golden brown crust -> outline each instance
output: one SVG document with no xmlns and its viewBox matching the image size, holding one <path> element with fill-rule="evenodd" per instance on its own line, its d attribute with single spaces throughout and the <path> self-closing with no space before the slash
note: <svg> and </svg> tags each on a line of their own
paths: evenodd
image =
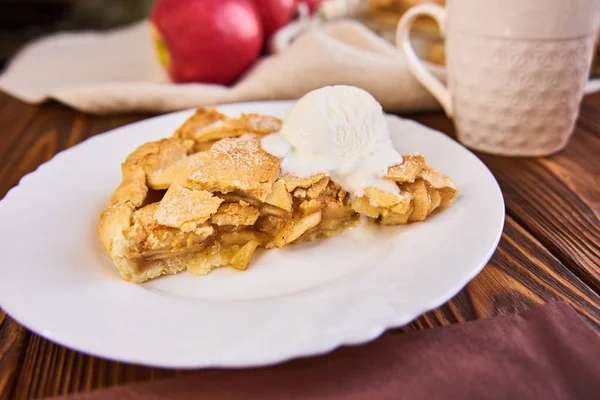
<svg viewBox="0 0 600 400">
<path fill-rule="evenodd" d="M 393 180 L 399 183 L 408 182 L 414 182 L 420 172 L 426 164 L 423 156 L 419 154 L 415 154 L 411 155 L 402 155 L 402 163 L 390 167 L 386 176 L 387 179 Z"/>
<path fill-rule="evenodd" d="M 450 206 L 458 194 L 458 189 L 453 181 L 448 177 L 439 173 L 432 167 L 426 164 L 424 157 L 418 153 L 411 155 L 403 155 L 403 162 L 389 168 L 386 178 L 395 181 L 401 190 L 399 194 L 388 193 L 376 188 L 366 188 L 363 196 L 357 196 L 352 203 L 353 210 L 376 220 L 385 225 L 393 225 L 404 224 L 414 221 L 423 221 L 438 208 L 445 208 Z"/>
<path fill-rule="evenodd" d="M 226 203 L 221 205 L 215 214 L 211 216 L 211 223 L 212 223 L 218 226 L 250 226 L 254 225 L 260 215 L 260 212 L 258 208 L 245 202 L 238 203 Z"/>
<path fill-rule="evenodd" d="M 195 151 L 205 150 L 213 143 L 218 140 L 229 137 L 237 137 L 247 134 L 254 134 L 260 137 L 272 133 L 277 132 L 281 126 L 281 122 L 278 118 L 253 114 L 243 114 L 238 118 L 230 118 L 223 114 L 212 108 L 204 108 L 196 111 L 181 127 L 177 129 L 173 136 L 177 138 L 185 139 L 195 141 Z"/>
<path fill-rule="evenodd" d="M 194 159 L 194 163 L 185 182 L 186 186 L 194 189 L 225 193 L 236 192 L 264 201 L 270 193 L 273 184 L 280 173 L 279 164 L 279 159 L 262 150 L 258 136 L 246 135 L 237 138 L 225 138 L 217 142 L 208 150 L 201 153 Z"/>
<path fill-rule="evenodd" d="M 178 185 L 172 185 L 167 191 L 163 198 L 160 200 L 152 218 L 162 225 L 179 229 L 185 232 L 192 231 L 199 225 L 207 221 L 212 215 L 216 213 L 223 200 L 215 196 L 210 192 L 202 190 L 191 190 Z"/>
<path fill-rule="evenodd" d="M 327 176 L 322 173 L 308 177 L 299 177 L 291 175 L 285 175 L 281 178 L 285 185 L 285 187 L 289 192 L 293 192 L 297 188 L 303 188 L 305 189 L 318 182 Z"/>
<path fill-rule="evenodd" d="M 230 118 L 213 109 L 199 109 L 169 138 L 144 144 L 130 154 L 122 165 L 122 181 L 101 214 L 97 230 L 100 242 L 125 279 L 136 283 L 185 270 L 202 275 L 217 267 L 230 266 L 242 270 L 246 269 L 257 246 L 272 248 L 334 235 L 356 222 L 361 213 L 383 224 L 403 224 L 424 219 L 436 209 L 449 206 L 459 192 L 453 181 L 427 165 L 420 154 L 404 156 L 401 164 L 389 168 L 386 178 L 396 182 L 400 190 L 399 194 L 389 193 L 376 188 L 368 188 L 359 196 L 351 196 L 324 174 L 318 174 L 307 178 L 288 175 L 280 176 L 279 159 L 263 151 L 259 142 L 260 137 L 278 130 L 282 122 L 273 117 L 245 114 L 238 118 Z"/>
</svg>

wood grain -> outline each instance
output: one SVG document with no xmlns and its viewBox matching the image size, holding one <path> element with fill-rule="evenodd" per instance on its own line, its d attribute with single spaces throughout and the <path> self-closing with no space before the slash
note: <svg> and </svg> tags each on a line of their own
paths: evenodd
<svg viewBox="0 0 600 400">
<path fill-rule="evenodd" d="M 508 213 L 531 232 L 546 247 L 573 270 L 589 285 L 600 292 L 600 223 L 597 205 L 598 199 L 593 196 L 597 191 L 596 178 L 592 175 L 598 166 L 586 165 L 592 161 L 582 161 L 578 154 L 590 152 L 584 148 L 593 140 L 600 149 L 600 139 L 578 128 L 575 136 L 562 155 L 542 160 L 521 160 L 507 168 L 504 160 L 490 156 L 481 156 L 494 173 L 501 186 L 506 200 Z"/>
<path fill-rule="evenodd" d="M 10 399 L 15 385 L 17 376 L 19 372 L 19 367 L 23 358 L 29 333 L 21 326 L 8 317 L 4 312 L 0 310 L 0 399 Z"/>
<path fill-rule="evenodd" d="M 387 333 L 401 336 L 402 332 L 426 329 L 521 311 L 542 303 L 560 300 L 568 301 L 595 330 L 600 326 L 600 277 L 598 269 L 598 232 L 599 198 L 594 176 L 599 173 L 596 154 L 600 153 L 600 95 L 585 98 L 575 136 L 563 153 L 547 159 L 510 159 L 485 155 L 479 155 L 495 174 L 504 192 L 508 215 L 504 232 L 499 248 L 484 270 L 448 303 L 424 315 L 406 327 Z M 186 373 L 181 371 L 149 368 L 103 360 L 81 354 L 51 343 L 27 331 L 0 311 L 0 399 L 24 399 L 89 390 L 123 383 L 163 378 Z M 90 116 L 76 112 L 56 103 L 50 103 L 39 107 L 26 105 L 0 93 L 0 198 L 26 174 L 61 150 L 70 147 L 95 134 L 147 117 L 147 115 L 131 115 L 114 117 Z M 452 123 L 441 113 L 413 115 L 417 120 L 453 135 Z"/>
<path fill-rule="evenodd" d="M 39 107 L 28 105 L 0 92 L 0 104 L 3 104 L 0 108 L 0 160 L 4 160 L 4 158 L 17 141 L 21 132 L 32 120 L 38 111 Z"/>
<path fill-rule="evenodd" d="M 599 93 L 591 94 L 585 97 L 580 109 L 580 114 L 578 120 L 578 125 L 589 131 L 594 133 L 595 135 L 600 136 L 600 91 Z"/>
<path fill-rule="evenodd" d="M 52 104 L 41 108 L 36 114 L 34 119 L 18 134 L 19 138 L 3 157 L 0 166 L 0 198 L 4 197 L 8 189 L 16 185 L 21 177 L 34 170 L 43 162 L 47 161 L 56 153 L 64 148 L 64 141 L 71 133 L 71 127 L 75 118 L 75 112 L 57 104 Z"/>
<path fill-rule="evenodd" d="M 14 399 L 26 399 L 84 391 L 88 391 L 96 388 L 107 387 L 126 382 L 138 382 L 176 376 L 181 373 L 175 370 L 165 370 L 112 362 L 84 355 L 54 344 L 43 339 L 36 335 L 33 335 L 27 349 L 20 378 L 16 387 Z"/>
<path fill-rule="evenodd" d="M 0 399 L 7 399 L 11 398 L 10 394 L 14 386 L 19 369 L 19 365 L 24 355 L 25 345 L 30 334 L 21 326 L 9 318 L 0 309 Z M 6 165 L 10 155 L 18 145 L 21 139 L 21 133 L 33 120 L 40 108 L 28 105 L 0 92 L 0 140 L 0 169 Z M 12 181 L 8 181 L 0 174 L 0 200 L 8 189 L 13 186 Z"/>
</svg>

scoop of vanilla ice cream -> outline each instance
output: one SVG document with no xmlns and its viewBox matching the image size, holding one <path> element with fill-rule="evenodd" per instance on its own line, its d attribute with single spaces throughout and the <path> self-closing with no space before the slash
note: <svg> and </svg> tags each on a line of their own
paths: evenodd
<svg viewBox="0 0 600 400">
<path fill-rule="evenodd" d="M 340 85 L 324 87 L 310 92 L 297 101 L 284 120 L 280 132 L 262 138 L 261 144 L 264 150 L 282 159 L 281 166 L 283 172 L 299 176 L 308 176 L 320 173 L 326 173 L 345 190 L 355 194 L 370 186 L 374 186 L 390 192 L 398 192 L 398 188 L 393 182 L 383 179 L 389 167 L 402 161 L 400 154 L 394 149 L 381 105 L 367 92 L 357 87 Z"/>
</svg>

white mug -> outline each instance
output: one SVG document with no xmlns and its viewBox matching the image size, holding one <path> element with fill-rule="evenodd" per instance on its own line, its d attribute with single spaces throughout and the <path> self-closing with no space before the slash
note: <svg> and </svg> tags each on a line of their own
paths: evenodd
<svg viewBox="0 0 600 400">
<path fill-rule="evenodd" d="M 438 100 L 448 116 L 454 118 L 458 139 L 464 144 L 474 149 L 489 153 L 514 156 L 539 156 L 551 154 L 563 148 L 572 133 L 590 68 L 600 16 L 600 0 L 447 0 L 446 8 L 432 4 L 423 4 L 409 9 L 400 20 L 396 34 L 396 44 L 407 56 L 411 72 Z M 432 75 L 417 56 L 410 42 L 410 29 L 414 20 L 424 14 L 436 20 L 445 39 L 447 87 Z"/>
</svg>

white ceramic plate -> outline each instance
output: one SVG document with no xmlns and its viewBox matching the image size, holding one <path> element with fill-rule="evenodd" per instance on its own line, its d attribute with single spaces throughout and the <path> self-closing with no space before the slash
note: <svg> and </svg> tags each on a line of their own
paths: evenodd
<svg viewBox="0 0 600 400">
<path fill-rule="evenodd" d="M 326 352 L 344 344 L 358 344 L 374 339 L 388 328 L 402 326 L 421 314 L 446 302 L 483 268 L 497 246 L 504 222 L 504 207 L 501 192 L 491 173 L 473 154 L 444 135 L 416 123 L 388 117 L 395 145 L 401 153 L 422 152 L 433 166 L 454 179 L 462 191 L 454 206 L 437 214 L 425 222 L 402 227 L 358 227 L 336 237 L 258 254 L 246 273 L 224 268 L 201 278 L 185 273 L 138 285 L 122 281 L 95 238 L 97 216 L 120 181 L 120 164 L 139 144 L 168 136 L 192 111 L 185 111 L 150 119 L 96 136 L 58 155 L 27 176 L 0 203 L 0 306 L 17 321 L 49 340 L 83 352 L 111 359 L 164 367 L 240 367 L 266 365 L 292 358 Z M 257 112 L 284 117 L 291 102 L 262 102 L 220 106 L 220 110 L 234 116 L 242 112 Z"/>
</svg>

